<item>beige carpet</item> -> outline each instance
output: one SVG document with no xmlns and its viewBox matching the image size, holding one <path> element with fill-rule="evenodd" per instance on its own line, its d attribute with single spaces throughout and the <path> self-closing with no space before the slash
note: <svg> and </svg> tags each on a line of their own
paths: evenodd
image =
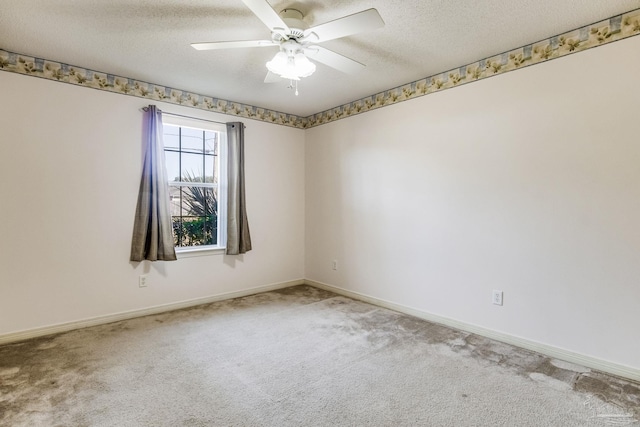
<svg viewBox="0 0 640 427">
<path fill-rule="evenodd" d="M 306 286 L 296 287 L 169 313 L 115 323 L 0 347 L 0 426 L 579 426 L 640 425 L 640 386 L 547 357 Z"/>
</svg>

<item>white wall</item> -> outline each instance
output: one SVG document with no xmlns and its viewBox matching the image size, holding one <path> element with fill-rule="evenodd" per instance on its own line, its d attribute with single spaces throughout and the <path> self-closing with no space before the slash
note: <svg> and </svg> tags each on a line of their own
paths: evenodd
<svg viewBox="0 0 640 427">
<path fill-rule="evenodd" d="M 640 130 L 638 71 L 640 67 L 640 36 L 592 50 L 310 129 L 306 135 L 306 278 L 448 318 L 615 363 L 640 369 Z M 503 308 L 490 303 L 492 289 L 504 290 Z M 333 258 L 339 261 L 338 271 L 330 269 Z"/>
<path fill-rule="evenodd" d="M 130 243 L 142 161 L 142 113 L 138 110 L 149 102 L 141 99 L 73 86 L 4 72 L 0 74 L 0 243 L 0 335 L 67 322 L 235 291 L 304 278 L 304 131 L 246 119 L 246 170 L 248 214 L 254 250 L 243 256 L 231 257 L 221 255 L 187 258 L 173 262 L 129 263 Z M 229 122 L 230 117 L 157 102 L 164 111 Z M 138 275 L 150 271 L 150 282 L 147 288 L 138 288 Z"/>
</svg>

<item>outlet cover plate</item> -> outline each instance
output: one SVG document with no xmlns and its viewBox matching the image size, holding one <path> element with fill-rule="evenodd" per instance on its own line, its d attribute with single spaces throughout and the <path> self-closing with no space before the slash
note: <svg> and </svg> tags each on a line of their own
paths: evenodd
<svg viewBox="0 0 640 427">
<path fill-rule="evenodd" d="M 147 287 L 148 281 L 148 275 L 144 274 L 146 275 L 140 275 L 139 278 L 139 287 Z"/>
<path fill-rule="evenodd" d="M 503 306 L 503 291 L 497 290 L 493 290 L 492 297 L 492 303 L 495 305 Z"/>
</svg>

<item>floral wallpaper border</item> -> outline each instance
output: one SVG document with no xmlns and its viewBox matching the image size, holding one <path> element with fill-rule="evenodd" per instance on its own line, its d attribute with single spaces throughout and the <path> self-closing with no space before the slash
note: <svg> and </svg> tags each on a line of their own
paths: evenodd
<svg viewBox="0 0 640 427">
<path fill-rule="evenodd" d="M 640 8 L 632 11 L 556 36 L 500 54 L 451 70 L 372 95 L 310 116 L 306 118 L 306 127 L 310 128 L 393 104 L 466 84 L 547 61 L 640 34 Z"/>
<path fill-rule="evenodd" d="M 640 8 L 632 11 L 556 36 L 500 54 L 451 70 L 372 95 L 307 117 L 303 117 L 194 93 L 74 66 L 67 64 L 6 51 L 0 49 L 0 70 L 33 76 L 81 86 L 148 99 L 166 102 L 239 117 L 243 117 L 302 129 L 314 127 L 351 116 L 480 80 L 540 63 L 640 34 Z"/>
<path fill-rule="evenodd" d="M 234 116 L 255 119 L 267 122 L 299 128 L 304 128 L 306 124 L 306 119 L 297 115 L 289 114 L 213 97 L 198 94 L 182 90 L 74 66 L 67 64 L 6 51 L 0 49 L 0 70 L 18 73 L 110 92 L 134 96 L 151 100 L 161 101 Z"/>
</svg>

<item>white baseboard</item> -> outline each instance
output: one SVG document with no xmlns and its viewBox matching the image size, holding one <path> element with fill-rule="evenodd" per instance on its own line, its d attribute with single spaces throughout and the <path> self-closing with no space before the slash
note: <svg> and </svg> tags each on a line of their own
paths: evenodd
<svg viewBox="0 0 640 427">
<path fill-rule="evenodd" d="M 507 334 L 464 322 L 459 321 L 388 301 L 338 287 L 324 283 L 306 279 L 305 284 L 329 291 L 358 300 L 389 309 L 460 330 L 472 333 L 522 348 L 530 350 L 555 358 L 635 381 L 640 382 L 640 369 L 573 352 L 565 349 L 537 342 L 516 336 Z"/>
<path fill-rule="evenodd" d="M 305 283 L 303 279 L 295 280 L 256 287 L 244 290 L 225 293 L 199 298 L 134 310 L 58 324 L 0 335 L 0 345 L 68 331 L 93 326 L 115 322 L 123 320 L 176 310 L 209 303 L 256 294 L 303 284 Z"/>
<path fill-rule="evenodd" d="M 186 308 L 209 303 L 305 284 L 369 303 L 457 329 L 475 334 L 540 353 L 555 358 L 632 380 L 640 382 L 640 369 L 581 354 L 557 347 L 541 343 L 437 315 L 424 311 L 320 282 L 307 279 L 299 279 L 291 281 L 276 283 L 247 289 L 145 308 L 52 325 L 0 335 L 0 345 L 78 329 L 93 326 Z"/>
</svg>

